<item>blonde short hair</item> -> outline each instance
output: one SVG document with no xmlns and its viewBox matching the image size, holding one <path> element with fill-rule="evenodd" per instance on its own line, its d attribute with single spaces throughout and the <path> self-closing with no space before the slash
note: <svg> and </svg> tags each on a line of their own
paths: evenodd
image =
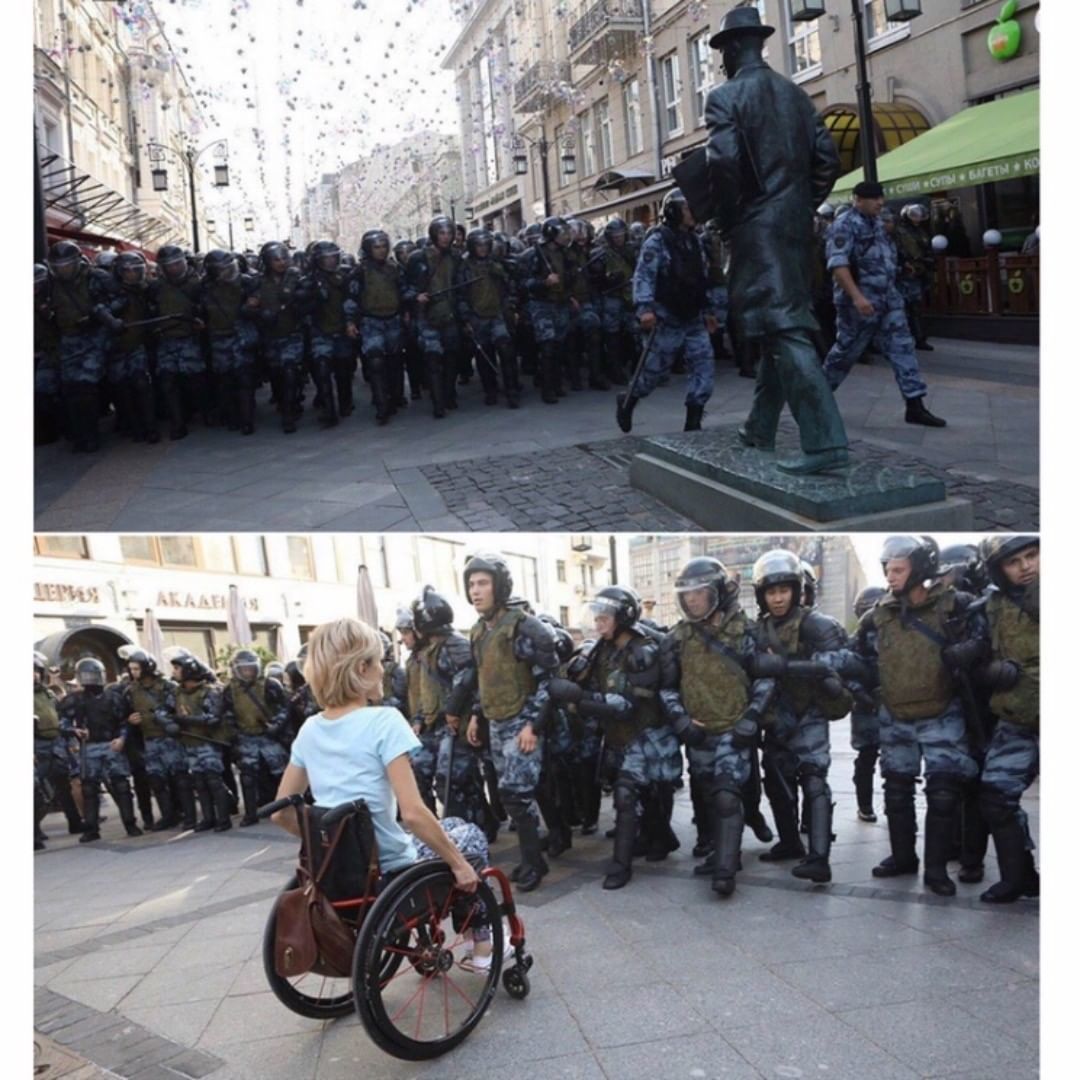
<svg viewBox="0 0 1080 1080">
<path fill-rule="evenodd" d="M 321 708 L 338 707 L 360 701 L 366 702 L 381 687 L 381 672 L 377 666 L 381 661 L 383 650 L 378 630 L 353 618 L 343 618 L 317 626 L 308 643 L 308 651 L 304 666 L 304 676 Z"/>
</svg>

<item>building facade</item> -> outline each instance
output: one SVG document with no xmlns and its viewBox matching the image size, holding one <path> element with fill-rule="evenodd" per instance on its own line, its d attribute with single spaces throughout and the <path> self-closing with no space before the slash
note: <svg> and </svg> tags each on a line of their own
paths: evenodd
<svg viewBox="0 0 1080 1080">
<path fill-rule="evenodd" d="M 486 0 L 467 7 L 459 35 L 443 63 L 458 79 L 466 191 L 475 222 L 509 228 L 543 218 L 548 212 L 583 216 L 599 226 L 615 212 L 630 220 L 653 221 L 681 154 L 706 142 L 705 103 L 709 89 L 724 78 L 718 53 L 707 45 L 732 0 L 583 0 L 556 4 L 534 0 Z M 1002 6 L 995 0 L 922 0 L 922 16 L 896 25 L 886 20 L 884 0 L 860 0 L 878 150 L 883 153 L 968 107 L 1039 84 L 1038 0 L 1019 0 L 1020 45 L 1015 54 L 1004 60 L 993 57 L 986 41 Z M 847 169 L 860 164 L 854 35 L 850 0 L 826 0 L 824 16 L 807 23 L 792 19 L 792 0 L 756 0 L 763 20 L 777 29 L 765 47 L 767 63 L 803 86 L 830 128 Z M 1037 177 L 941 194 L 941 201 L 958 206 L 974 240 L 988 223 L 1005 230 L 1037 208 Z"/>
<path fill-rule="evenodd" d="M 256 642 L 282 659 L 290 659 L 317 625 L 332 618 L 356 614 L 358 566 L 366 565 L 375 595 L 381 627 L 391 629 L 399 606 L 407 606 L 425 584 L 433 584 L 454 606 L 456 625 L 465 631 L 475 619 L 464 592 L 462 571 L 468 556 L 480 550 L 501 550 L 510 564 L 516 595 L 580 630 L 590 625 L 584 602 L 611 579 L 612 540 L 605 535 L 521 534 L 464 540 L 458 535 L 416 535 L 399 539 L 380 534 L 302 535 L 215 534 L 168 536 L 96 534 L 35 537 L 33 592 L 34 640 L 56 664 L 69 667 L 82 655 L 96 655 L 114 672 L 117 645 L 141 641 L 148 610 L 158 620 L 166 647 L 179 644 L 208 662 L 229 643 L 226 614 L 230 585 L 237 585 Z M 623 546 L 622 565 L 628 564 Z"/>
</svg>

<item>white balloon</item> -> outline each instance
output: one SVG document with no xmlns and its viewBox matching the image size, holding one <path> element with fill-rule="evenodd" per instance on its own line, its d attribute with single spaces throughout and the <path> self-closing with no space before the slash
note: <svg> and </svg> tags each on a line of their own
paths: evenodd
<svg viewBox="0 0 1080 1080">
<path fill-rule="evenodd" d="M 999 247 L 1002 243 L 1002 234 L 997 229 L 987 229 L 983 235 L 983 245 L 989 247 Z"/>
<path fill-rule="evenodd" d="M 933 237 L 931 242 L 933 250 L 940 252 L 946 251 L 948 247 L 948 240 L 944 235 L 938 234 Z"/>
</svg>

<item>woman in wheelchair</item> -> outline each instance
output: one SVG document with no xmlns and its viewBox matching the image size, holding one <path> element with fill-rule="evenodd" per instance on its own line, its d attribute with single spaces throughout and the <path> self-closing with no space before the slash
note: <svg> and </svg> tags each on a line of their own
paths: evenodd
<svg viewBox="0 0 1080 1080">
<path fill-rule="evenodd" d="M 458 1044 L 478 1023 L 492 999 L 503 963 L 503 918 L 509 923 L 513 957 L 501 980 L 512 997 L 525 997 L 531 960 L 524 952 L 524 935 L 504 874 L 487 867 L 487 840 L 479 826 L 452 818 L 439 822 L 422 800 L 408 754 L 419 741 L 399 711 L 376 704 L 382 697 L 382 645 L 376 629 L 346 617 L 317 627 L 310 639 L 304 674 L 323 711 L 308 718 L 295 738 L 275 802 L 261 812 L 303 842 L 301 872 L 275 905 L 264 940 L 264 966 L 274 994 L 293 1011 L 322 1019 L 344 1015 L 355 1007 L 370 1035 L 387 1052 L 410 1059 L 433 1057 Z M 289 950 L 285 924 L 307 905 L 319 948 Z M 301 795 L 310 787 L 315 806 L 305 807 Z M 488 883 L 493 880 L 502 894 L 501 904 Z M 275 928 L 280 911 L 283 934 Z M 325 904 L 312 902 L 313 890 Z"/>
</svg>

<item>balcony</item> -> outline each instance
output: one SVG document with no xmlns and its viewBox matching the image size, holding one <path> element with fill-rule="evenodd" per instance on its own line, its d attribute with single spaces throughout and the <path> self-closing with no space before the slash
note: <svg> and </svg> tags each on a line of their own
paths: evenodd
<svg viewBox="0 0 1080 1080">
<path fill-rule="evenodd" d="M 539 61 L 531 66 L 515 84 L 514 105 L 515 109 L 522 112 L 542 112 L 553 103 L 560 85 L 570 82 L 570 65 L 565 61 Z"/>
<path fill-rule="evenodd" d="M 617 59 L 626 59 L 638 48 L 644 25 L 642 0 L 597 0 L 570 26 L 568 40 L 571 63 L 575 65 L 597 65 Z"/>
</svg>

